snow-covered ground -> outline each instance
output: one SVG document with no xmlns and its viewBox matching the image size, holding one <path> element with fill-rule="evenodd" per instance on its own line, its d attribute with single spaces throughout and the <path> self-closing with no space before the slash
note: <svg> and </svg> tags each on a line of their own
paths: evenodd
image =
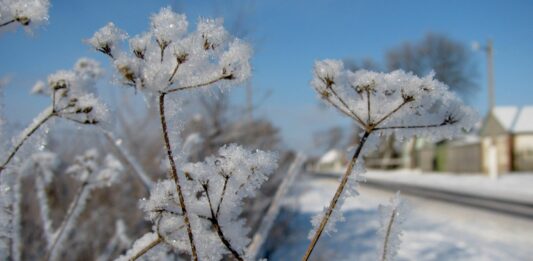
<svg viewBox="0 0 533 261">
<path fill-rule="evenodd" d="M 385 171 L 372 170 L 365 174 L 368 181 L 383 181 L 418 186 L 468 194 L 492 198 L 496 198 L 509 200 L 528 203 L 533 203 L 533 173 L 514 173 L 501 175 L 498 179 L 492 179 L 485 175 L 457 175 L 446 173 L 427 173 L 415 172 L 407 170 Z"/>
<path fill-rule="evenodd" d="M 409 211 L 404 227 L 401 247 L 399 253 L 398 260 L 530 260 L 533 256 L 533 220 L 516 217 L 434 200 L 408 196 L 402 196 L 408 201 Z M 377 205 L 387 203 L 392 193 L 362 186 L 360 197 L 348 200 L 344 206 L 346 221 L 337 224 L 338 232 L 331 235 L 323 235 L 313 254 L 312 260 L 377 260 L 379 242 L 376 233 L 379 226 Z M 307 234 L 311 228 L 310 218 L 325 206 L 334 192 L 338 183 L 335 179 L 321 178 L 314 178 L 304 175 L 295 185 L 285 203 L 286 210 L 279 217 L 276 226 L 278 230 L 272 232 L 277 235 L 270 243 L 268 260 L 299 260 L 308 245 Z"/>
</svg>

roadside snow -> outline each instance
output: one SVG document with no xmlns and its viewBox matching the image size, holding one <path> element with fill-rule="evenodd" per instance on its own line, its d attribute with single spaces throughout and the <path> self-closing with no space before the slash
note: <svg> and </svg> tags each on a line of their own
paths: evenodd
<svg viewBox="0 0 533 261">
<path fill-rule="evenodd" d="M 401 196 L 407 201 L 409 212 L 403 227 L 403 235 L 397 260 L 527 260 L 533 256 L 533 220 L 524 219 L 439 201 L 408 196 Z M 343 206 L 346 220 L 337 224 L 338 232 L 331 235 L 323 234 L 310 260 L 363 260 L 379 260 L 377 255 L 380 243 L 378 238 L 379 220 L 378 205 L 387 203 L 392 193 L 362 186 L 360 197 L 348 199 Z M 299 260 L 308 245 L 307 234 L 311 228 L 310 218 L 327 205 L 339 182 L 332 178 L 314 178 L 308 176 L 296 181 L 289 198 L 285 199 L 285 209 L 278 218 L 267 245 L 268 260 Z"/>
<path fill-rule="evenodd" d="M 383 181 L 428 188 L 432 188 L 449 191 L 491 198 L 502 199 L 527 203 L 533 203 L 533 173 L 514 173 L 501 175 L 499 179 L 491 179 L 487 176 L 481 175 L 461 175 L 446 173 L 423 173 L 406 170 L 385 171 L 379 170 L 370 170 L 365 175 L 368 181 Z"/>
</svg>

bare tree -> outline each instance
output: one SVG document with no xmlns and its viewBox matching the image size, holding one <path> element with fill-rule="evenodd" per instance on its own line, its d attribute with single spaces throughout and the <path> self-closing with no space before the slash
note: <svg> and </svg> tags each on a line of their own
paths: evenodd
<svg viewBox="0 0 533 261">
<path fill-rule="evenodd" d="M 442 34 L 428 33 L 420 42 L 406 42 L 399 46 L 388 51 L 386 55 L 386 62 L 388 70 L 402 69 L 406 71 L 410 71 L 419 76 L 425 75 L 432 70 L 435 72 L 435 78 L 449 86 L 451 90 L 459 94 L 464 98 L 471 96 L 477 87 L 475 80 L 477 74 L 474 62 L 469 47 Z"/>
</svg>

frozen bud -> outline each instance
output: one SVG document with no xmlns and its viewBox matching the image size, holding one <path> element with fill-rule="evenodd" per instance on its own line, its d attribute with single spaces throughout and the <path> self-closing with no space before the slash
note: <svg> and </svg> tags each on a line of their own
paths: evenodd
<svg viewBox="0 0 533 261">
<path fill-rule="evenodd" d="M 95 33 L 92 38 L 88 39 L 87 42 L 97 50 L 109 56 L 114 57 L 113 53 L 117 47 L 119 41 L 121 41 L 127 38 L 127 34 L 118 28 L 112 23 L 108 23 L 108 24 Z"/>
<path fill-rule="evenodd" d="M 48 78 L 48 83 L 52 90 L 55 91 L 62 89 L 67 89 L 70 85 L 71 83 L 75 81 L 75 76 L 74 72 L 62 70 L 50 75 Z"/>
<path fill-rule="evenodd" d="M 223 75 L 228 77 L 224 79 L 232 80 L 236 80 L 238 82 L 242 82 L 249 78 L 251 74 L 251 67 L 249 61 L 251 57 L 252 53 L 251 47 L 247 44 L 237 39 L 233 41 L 230 45 L 228 50 L 221 55 L 220 64 L 223 68 Z"/>
<path fill-rule="evenodd" d="M 155 38 L 156 38 L 160 45 L 164 43 L 167 45 L 182 35 L 187 31 L 188 23 L 185 15 L 177 14 L 172 11 L 170 7 L 166 7 L 161 9 L 159 13 L 156 14 L 151 17 L 151 21 L 152 31 Z"/>
<path fill-rule="evenodd" d="M 197 28 L 198 33 L 201 35 L 202 39 L 203 49 L 206 50 L 213 50 L 223 43 L 227 39 L 228 35 L 227 31 L 223 28 L 223 19 L 204 19 L 199 21 Z"/>
<path fill-rule="evenodd" d="M 135 36 L 129 40 L 130 47 L 132 50 L 135 56 L 140 59 L 144 59 L 146 51 L 150 42 L 151 38 L 151 34 L 147 33 L 144 34 Z"/>
<path fill-rule="evenodd" d="M 130 57 L 121 57 L 115 61 L 115 65 L 118 71 L 125 81 L 130 84 L 135 84 L 136 82 L 139 77 L 139 65 L 138 61 Z"/>
<path fill-rule="evenodd" d="M 48 20 L 48 10 L 50 5 L 48 0 L 20 0 L 14 1 L 2 2 L 2 9 L 6 8 L 11 14 L 17 22 L 24 26 L 28 26 L 31 24 L 38 24 L 44 22 Z"/>
</svg>

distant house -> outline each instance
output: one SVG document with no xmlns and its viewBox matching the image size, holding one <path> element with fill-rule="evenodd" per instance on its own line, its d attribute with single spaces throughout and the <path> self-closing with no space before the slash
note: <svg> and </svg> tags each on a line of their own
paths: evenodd
<svg viewBox="0 0 533 261">
<path fill-rule="evenodd" d="M 505 173 L 513 171 L 533 171 L 533 106 L 527 106 L 520 108 L 513 106 L 503 106 L 494 108 L 483 121 L 478 131 L 454 140 L 436 143 L 429 143 L 422 140 L 418 141 L 416 157 L 417 166 L 424 171 L 442 171 L 460 173 L 467 173 L 478 172 L 488 173 L 489 167 L 489 147 L 492 143 L 496 149 L 496 154 L 498 173 Z"/>
<path fill-rule="evenodd" d="M 321 172 L 329 173 L 330 172 L 338 172 L 343 170 L 346 166 L 347 162 L 345 154 L 340 150 L 334 149 L 332 149 L 327 152 L 316 162 L 315 169 L 316 171 Z"/>
<path fill-rule="evenodd" d="M 487 149 L 491 142 L 497 147 L 498 172 L 521 171 L 528 171 L 533 170 L 533 106 L 527 106 L 520 109 L 512 106 L 506 107 L 498 107 L 494 108 L 485 121 L 480 131 L 481 143 L 483 154 L 483 158 L 488 158 Z M 488 167 L 488 162 L 484 161 L 482 167 L 483 171 L 487 171 Z"/>
</svg>

